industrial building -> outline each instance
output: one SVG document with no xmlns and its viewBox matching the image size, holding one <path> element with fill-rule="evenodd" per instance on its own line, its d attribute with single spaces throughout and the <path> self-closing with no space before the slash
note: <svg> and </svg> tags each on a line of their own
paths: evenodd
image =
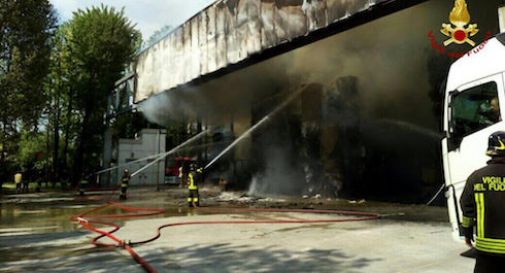
<svg viewBox="0 0 505 273">
<path fill-rule="evenodd" d="M 221 150 L 225 142 L 238 137 L 294 93 L 300 90 L 300 95 L 283 110 L 236 147 L 210 171 L 210 177 L 225 179 L 230 184 L 257 194 L 275 194 L 345 196 L 404 202 L 426 202 L 443 183 L 440 142 L 442 134 L 440 125 L 443 84 L 449 65 L 473 47 L 467 44 L 442 45 L 447 38 L 440 30 L 443 24 L 449 23 L 449 12 L 454 8 L 455 2 L 439 0 L 423 1 L 271 0 L 222 0 L 214 3 L 194 16 L 156 44 L 140 53 L 131 74 L 119 82 L 115 96 L 128 89 L 137 108 L 151 121 L 163 127 L 182 122 L 184 133 L 189 134 L 207 129 L 211 131 L 202 145 L 207 148 L 189 153 L 206 163 Z M 471 39 L 478 44 L 498 32 L 496 11 L 499 1 L 467 1 L 472 23 L 478 24 L 479 32 Z"/>
</svg>

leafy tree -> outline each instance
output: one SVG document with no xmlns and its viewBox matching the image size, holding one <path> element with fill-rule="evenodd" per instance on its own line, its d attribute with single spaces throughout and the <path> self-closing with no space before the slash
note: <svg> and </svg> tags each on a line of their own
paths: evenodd
<svg viewBox="0 0 505 273">
<path fill-rule="evenodd" d="M 46 154 L 46 136 L 42 133 L 35 133 L 24 130 L 20 133 L 19 144 L 18 142 L 19 148 L 14 160 L 15 164 L 24 171 L 31 174 L 36 173 L 41 173 L 45 167 L 47 163 L 48 158 Z"/>
<path fill-rule="evenodd" d="M 47 130 L 51 131 L 52 142 L 50 146 L 52 154 L 52 165 L 51 180 L 55 181 L 59 179 L 62 171 L 68 169 L 68 155 L 70 147 L 70 141 L 75 138 L 75 125 L 79 119 L 79 115 L 75 113 L 74 108 L 75 95 L 72 91 L 72 86 L 76 78 L 76 74 L 73 68 L 75 64 L 70 50 L 68 46 L 67 38 L 70 34 L 68 24 L 61 24 L 53 37 L 53 46 L 51 54 L 50 71 L 45 84 L 46 95 L 48 99 L 45 113 L 48 119 Z M 64 137 L 63 144 L 61 138 L 62 133 Z"/>
<path fill-rule="evenodd" d="M 41 87 L 44 79 L 47 74 L 50 50 L 50 40 L 55 24 L 55 18 L 51 6 L 47 0 L 19 1 L 6 1 L 2 0 L 0 6 L 0 94 L 4 103 L 0 112 L 2 119 L 3 126 L 13 125 L 15 121 L 20 120 L 24 121 L 26 125 L 33 128 L 37 127 L 39 119 L 44 103 L 45 98 Z"/>
<path fill-rule="evenodd" d="M 101 137 L 104 130 L 104 115 L 107 104 L 107 98 L 114 85 L 115 81 L 121 78 L 123 72 L 132 61 L 141 42 L 141 34 L 124 14 L 123 10 L 119 11 L 102 5 L 98 7 L 93 7 L 75 12 L 72 19 L 68 23 L 68 33 L 66 37 L 68 49 L 73 60 L 72 66 L 75 76 L 71 89 L 75 96 L 75 108 L 80 112 L 80 119 L 74 163 L 74 183 L 84 172 L 88 172 L 98 164 L 98 158 L 96 154 L 101 150 Z"/>
<path fill-rule="evenodd" d="M 6 165 L 6 154 L 11 155 L 16 153 L 16 145 L 19 129 L 25 127 L 32 131 L 37 131 L 41 113 L 44 107 L 46 98 L 42 88 L 44 79 L 47 74 L 50 52 L 51 38 L 55 24 L 55 18 L 52 7 L 48 0 L 15 1 L 5 0 L 0 0 L 0 96 L 2 103 L 0 110 L 0 141 L 3 151 L 0 155 L 0 170 Z"/>
</svg>

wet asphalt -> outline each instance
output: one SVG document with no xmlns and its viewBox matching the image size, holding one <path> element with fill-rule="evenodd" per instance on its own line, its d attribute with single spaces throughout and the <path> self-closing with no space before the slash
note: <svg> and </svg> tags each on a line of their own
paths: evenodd
<svg viewBox="0 0 505 273">
<path fill-rule="evenodd" d="M 118 249 L 110 248 L 97 248 L 90 244 L 91 234 L 72 221 L 71 217 L 110 201 L 118 201 L 117 193 L 108 191 L 90 192 L 82 196 L 75 192 L 36 193 L 0 196 L 0 272 L 102 272 L 105 262 L 108 269 L 115 268 L 137 272 L 143 272 L 130 258 Z M 431 207 L 419 205 L 410 205 L 370 202 L 363 200 L 341 200 L 320 198 L 266 197 L 259 198 L 246 196 L 240 193 L 222 193 L 216 188 L 202 190 L 202 205 L 208 207 L 303 208 L 353 210 L 373 212 L 381 214 L 383 222 L 409 223 L 426 223 L 430 225 L 448 225 L 447 210 L 442 207 Z M 174 217 L 181 217 L 210 214 L 208 211 L 197 211 L 188 209 L 185 203 L 186 190 L 175 188 L 162 188 L 159 192 L 152 188 L 132 188 L 126 204 L 138 207 L 162 208 L 166 209 L 166 214 L 149 217 L 150 219 Z M 120 209 L 111 209 L 100 213 L 121 213 Z M 122 226 L 125 221 L 114 221 Z"/>
</svg>

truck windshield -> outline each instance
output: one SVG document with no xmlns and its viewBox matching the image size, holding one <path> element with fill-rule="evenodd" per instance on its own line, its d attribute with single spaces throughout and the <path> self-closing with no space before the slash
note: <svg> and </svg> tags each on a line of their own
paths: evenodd
<svg viewBox="0 0 505 273">
<path fill-rule="evenodd" d="M 498 98 L 497 84 L 494 82 L 490 82 L 462 91 L 453 97 L 451 103 L 451 134 L 456 137 L 463 137 L 485 128 L 496 123 L 501 120 L 499 99 Z"/>
</svg>

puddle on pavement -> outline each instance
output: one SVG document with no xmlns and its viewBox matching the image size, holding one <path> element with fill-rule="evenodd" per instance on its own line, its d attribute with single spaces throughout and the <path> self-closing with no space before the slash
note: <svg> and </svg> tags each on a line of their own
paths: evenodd
<svg viewBox="0 0 505 273">
<path fill-rule="evenodd" d="M 37 196 L 28 195 L 3 198 L 0 203 L 0 256 L 3 263 L 16 262 L 21 260 L 40 259 L 48 259 L 72 256 L 80 256 L 95 253 L 119 251 L 114 248 L 97 248 L 90 244 L 90 239 L 96 235 L 84 229 L 75 222 L 71 221 L 72 217 L 104 204 L 104 200 L 93 194 L 85 197 L 73 196 L 61 198 L 45 197 L 37 198 Z M 148 219 L 175 216 L 188 215 L 188 210 L 174 207 L 167 209 L 165 213 L 158 215 L 142 217 L 133 219 Z M 108 208 L 96 213 L 102 214 L 123 214 L 128 212 L 115 208 Z M 122 226 L 125 220 L 113 219 L 112 221 Z M 151 208 L 156 207 L 145 205 L 144 207 Z"/>
<path fill-rule="evenodd" d="M 9 202 L 4 202 L 0 203 L 0 243 L 2 237 L 12 235 L 17 235 L 34 233 L 59 232 L 82 230 L 78 224 L 71 220 L 72 217 L 83 213 L 91 209 L 99 206 L 105 204 L 105 201 L 94 195 L 90 195 L 85 197 L 45 198 L 34 198 L 30 196 L 15 199 L 10 197 Z M 186 207 L 166 206 L 156 206 L 154 202 L 146 203 L 125 203 L 126 206 L 130 206 L 150 208 L 162 208 L 167 210 L 161 214 L 132 218 L 130 219 L 146 219 L 161 218 L 175 216 L 186 216 L 206 214 L 210 214 L 211 212 L 191 210 Z M 113 207 L 94 212 L 91 214 L 124 214 L 131 213 L 118 208 Z M 126 219 L 113 219 L 113 222 L 122 225 Z"/>
<path fill-rule="evenodd" d="M 111 200 L 111 197 L 100 193 L 89 195 L 83 197 L 68 193 L 64 194 L 54 194 L 38 195 L 36 194 L 0 197 L 0 239 L 8 233 L 47 232 L 54 232 L 73 231 L 79 229 L 79 225 L 69 220 L 72 216 L 82 213 L 94 207 L 104 204 L 106 200 Z M 322 202 L 326 200 L 311 200 L 296 198 L 285 198 L 286 202 L 270 204 L 266 206 L 261 204 L 232 204 L 231 206 L 238 205 L 242 207 L 252 206 L 269 208 L 282 207 L 305 208 L 315 208 L 372 211 L 384 215 L 387 220 L 448 222 L 446 208 L 382 203 L 374 202 L 351 203 L 344 200 L 335 200 L 331 202 Z M 224 203 L 215 204 L 217 208 L 210 210 L 206 209 L 194 210 L 180 204 L 175 206 L 173 199 L 167 200 L 163 193 L 157 194 L 152 192 L 153 198 L 144 198 L 127 202 L 126 205 L 138 207 L 153 208 L 157 207 L 167 209 L 164 214 L 135 218 L 139 219 L 147 219 L 177 216 L 184 216 L 214 214 L 240 214 L 245 218 L 251 217 L 250 213 L 239 212 L 235 213 L 229 208 L 230 204 Z M 109 208 L 96 213 L 105 214 L 117 214 L 128 213 L 119 209 Z M 125 222 L 120 219 L 113 219 L 116 223 L 121 224 Z M 256 217 L 260 217 L 256 212 Z"/>
</svg>

